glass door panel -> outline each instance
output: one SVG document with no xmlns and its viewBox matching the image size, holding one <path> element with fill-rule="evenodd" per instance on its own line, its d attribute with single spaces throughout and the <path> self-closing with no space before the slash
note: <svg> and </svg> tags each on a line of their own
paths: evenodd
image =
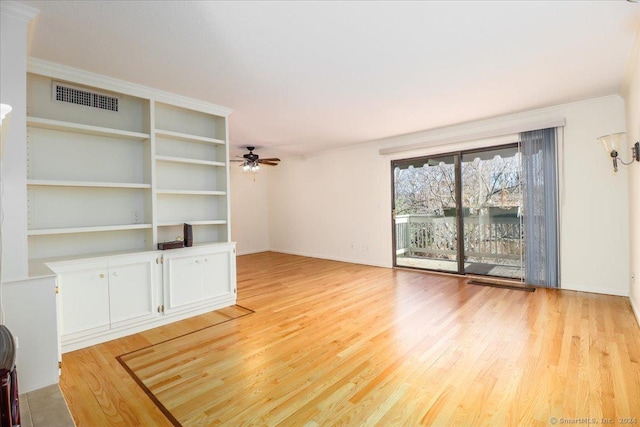
<svg viewBox="0 0 640 427">
<path fill-rule="evenodd" d="M 462 193 L 461 199 L 463 220 L 464 258 L 464 273 L 523 279 L 524 274 L 523 261 L 523 252 L 524 248 L 521 217 L 522 208 L 521 157 L 518 146 L 514 145 L 509 147 L 463 153 L 461 161 Z"/>
<path fill-rule="evenodd" d="M 395 248 L 395 265 L 433 270 L 452 272 L 459 272 L 458 259 L 458 232 L 456 170 L 458 155 L 401 160 L 393 163 L 394 185 L 394 226 Z"/>
</svg>

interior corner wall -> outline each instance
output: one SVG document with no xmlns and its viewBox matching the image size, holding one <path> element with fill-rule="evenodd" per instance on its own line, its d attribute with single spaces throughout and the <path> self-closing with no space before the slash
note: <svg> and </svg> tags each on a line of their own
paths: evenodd
<svg viewBox="0 0 640 427">
<path fill-rule="evenodd" d="M 281 252 L 387 267 L 392 265 L 391 178 L 390 157 L 379 154 L 380 148 L 406 144 L 406 136 L 324 152 L 298 159 L 284 159 L 269 178 L 269 225 L 271 250 Z M 629 247 L 627 235 L 629 222 L 627 168 L 622 168 L 618 174 L 613 173 L 611 162 L 596 138 L 625 129 L 624 99 L 616 95 L 493 119 L 475 125 L 476 130 L 520 120 L 529 122 L 552 117 L 563 117 L 567 120 L 563 132 L 561 175 L 561 284 L 562 288 L 626 296 L 629 292 Z M 449 152 L 466 148 L 459 143 L 409 152 L 393 157 L 398 158 Z M 442 129 L 411 136 L 412 140 L 442 140 Z M 470 128 L 466 124 L 452 127 L 450 134 Z M 469 146 L 477 147 L 477 142 L 469 141 Z"/>
<path fill-rule="evenodd" d="M 237 243 L 237 254 L 242 255 L 260 252 L 269 251 L 269 205 L 268 188 L 270 172 L 269 166 L 263 166 L 258 174 L 244 172 L 235 163 L 230 167 L 231 232 L 231 240 Z"/>
<path fill-rule="evenodd" d="M 628 237 L 629 221 L 627 168 L 620 167 L 618 173 L 614 173 L 611 158 L 597 140 L 598 136 L 624 131 L 624 100 L 617 95 L 580 103 L 562 109 L 567 121 L 563 131 L 564 139 L 560 167 L 560 254 L 561 288 L 625 296 L 629 296 L 629 241 Z"/>
<path fill-rule="evenodd" d="M 26 278 L 28 273 L 27 224 L 26 161 L 26 85 L 27 63 L 27 29 L 28 21 L 12 14 L 3 9 L 0 19 L 0 102 L 12 106 L 11 119 L 6 134 L 1 170 L 3 219 L 2 224 L 2 280 L 7 281 Z"/>
<path fill-rule="evenodd" d="M 391 267 L 391 192 L 390 169 L 388 159 L 381 157 L 373 146 L 358 146 L 301 158 L 284 159 L 270 178 L 270 240 L 272 250 L 291 254 L 387 267 Z"/>
<path fill-rule="evenodd" d="M 640 325 L 640 164 L 636 163 L 629 166 L 629 211 L 630 223 L 629 227 L 630 237 L 630 299 L 636 318 Z M 640 28 L 636 38 L 635 47 L 631 57 L 630 67 L 628 71 L 629 83 L 625 95 L 627 142 L 631 144 L 636 141 L 640 141 Z"/>
</svg>

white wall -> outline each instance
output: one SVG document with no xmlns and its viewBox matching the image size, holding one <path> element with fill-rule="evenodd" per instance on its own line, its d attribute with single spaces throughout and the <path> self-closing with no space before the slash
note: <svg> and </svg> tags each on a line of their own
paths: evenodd
<svg viewBox="0 0 640 427">
<path fill-rule="evenodd" d="M 271 248 L 276 251 L 315 257 L 390 267 L 391 242 L 390 201 L 391 196 L 388 160 L 378 154 L 373 144 L 328 152 L 302 159 L 286 159 L 273 171 L 270 182 L 270 236 Z"/>
<path fill-rule="evenodd" d="M 0 103 L 12 105 L 11 122 L 6 135 L 5 148 L 2 161 L 3 211 L 4 219 L 2 225 L 3 258 L 2 273 L 4 280 L 22 279 L 27 277 L 28 268 L 27 229 L 26 159 L 26 84 L 27 62 L 27 23 L 37 14 L 36 10 L 16 2 L 2 1 L 0 5 Z"/>
<path fill-rule="evenodd" d="M 17 365 L 20 393 L 26 393 L 49 385 L 58 383 L 58 362 L 59 358 L 57 332 L 57 319 L 55 286 L 56 282 L 54 277 L 37 278 L 3 284 L 3 303 L 5 310 L 7 327 L 17 340 Z"/>
<path fill-rule="evenodd" d="M 267 251 L 270 247 L 269 242 L 269 193 L 268 188 L 270 171 L 268 166 L 263 166 L 258 174 L 244 173 L 237 163 L 232 163 L 230 170 L 231 226 L 231 240 L 237 242 L 237 255 Z"/>
<path fill-rule="evenodd" d="M 629 220 L 627 180 L 627 170 L 623 167 L 618 174 L 613 174 L 610 159 L 596 140 L 599 136 L 623 130 L 625 126 L 624 100 L 617 95 L 561 106 L 368 143 L 322 153 L 302 159 L 285 159 L 271 174 L 269 184 L 269 237 L 272 250 L 309 256 L 389 267 L 392 263 L 391 211 L 391 159 L 446 152 L 479 145 L 475 143 L 463 143 L 422 149 L 391 156 L 379 155 L 379 149 L 483 131 L 561 117 L 565 117 L 561 196 L 561 280 L 563 288 L 620 295 L 629 295 L 629 245 L 627 236 Z M 485 143 L 493 145 L 500 143 L 499 137 Z"/>
<path fill-rule="evenodd" d="M 27 24 L 39 11 L 25 5 L 9 1 L 1 1 L 0 9 L 0 102 L 13 106 L 10 123 L 7 130 L 0 178 L 4 192 L 2 198 L 3 219 L 1 236 L 2 252 L 2 295 L 6 327 L 18 338 L 17 363 L 20 393 L 24 393 L 58 382 L 58 355 L 55 292 L 55 279 L 51 277 L 30 280 L 26 278 L 28 274 L 26 169 L 26 99 L 27 47 Z"/>
<path fill-rule="evenodd" d="M 565 142 L 564 180 L 561 227 L 561 275 L 563 288 L 627 296 L 629 292 L 629 242 L 628 235 L 629 223 L 627 169 L 621 166 L 617 174 L 613 172 L 612 161 L 600 143 L 595 140 L 598 136 L 625 131 L 623 98 L 611 97 L 598 102 L 586 103 L 580 108 L 567 109 L 567 125 L 564 132 Z"/>
<path fill-rule="evenodd" d="M 630 298 L 637 320 L 640 325 L 640 163 L 629 166 L 629 198 L 630 232 L 630 278 Z M 635 46 L 632 53 L 627 71 L 624 92 L 626 104 L 626 124 L 627 140 L 630 146 L 634 141 L 640 141 L 640 27 L 636 36 Z M 628 148 L 624 153 L 625 161 L 629 156 Z"/>
</svg>

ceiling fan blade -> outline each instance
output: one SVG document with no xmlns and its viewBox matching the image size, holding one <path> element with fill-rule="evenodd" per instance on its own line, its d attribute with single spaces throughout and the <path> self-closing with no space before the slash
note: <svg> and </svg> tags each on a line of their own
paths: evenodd
<svg viewBox="0 0 640 427">
<path fill-rule="evenodd" d="M 278 165 L 278 163 L 266 161 L 260 160 L 260 162 L 258 163 L 262 164 L 276 166 Z"/>
<path fill-rule="evenodd" d="M 259 159 L 262 161 L 266 161 L 277 162 L 282 161 L 278 158 L 263 158 Z"/>
<path fill-rule="evenodd" d="M 230 159 L 230 162 L 244 162 L 244 160 L 242 160 Z"/>
</svg>

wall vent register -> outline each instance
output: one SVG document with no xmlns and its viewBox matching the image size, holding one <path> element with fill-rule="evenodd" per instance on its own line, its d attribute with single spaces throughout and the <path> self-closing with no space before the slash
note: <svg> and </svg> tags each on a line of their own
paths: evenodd
<svg viewBox="0 0 640 427">
<path fill-rule="evenodd" d="M 117 112 L 118 110 L 118 98 L 82 89 L 56 82 L 53 82 L 53 92 L 54 100 L 64 102 L 80 105 L 92 107 L 105 110 Z"/>
</svg>

